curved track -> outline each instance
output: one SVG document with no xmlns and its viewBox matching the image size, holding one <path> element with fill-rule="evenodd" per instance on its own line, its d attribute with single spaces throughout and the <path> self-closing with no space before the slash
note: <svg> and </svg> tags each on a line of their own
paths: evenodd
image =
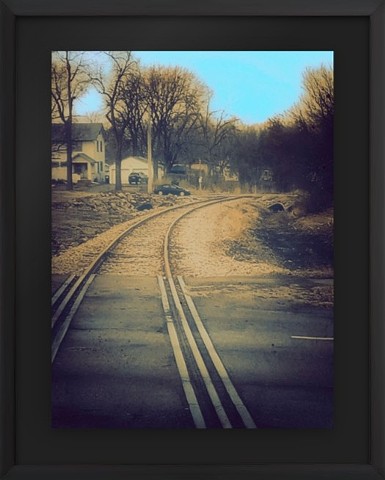
<svg viewBox="0 0 385 480">
<path fill-rule="evenodd" d="M 56 292 L 52 299 L 52 362 L 54 362 L 61 344 L 64 339 L 72 320 L 96 274 L 123 274 L 138 275 L 143 274 L 157 276 L 167 328 L 180 378 L 194 424 L 196 428 L 218 427 L 227 428 L 256 428 L 254 421 L 238 394 L 200 318 L 192 299 L 187 293 L 182 276 L 174 278 L 170 265 L 170 240 L 174 227 L 180 220 L 198 209 L 220 202 L 240 199 L 239 197 L 223 198 L 170 208 L 165 211 L 154 213 L 134 224 L 114 239 L 107 247 L 89 266 L 82 276 L 71 275 Z"/>
<path fill-rule="evenodd" d="M 204 416 L 199 406 L 207 402 L 213 407 L 222 427 L 227 428 L 239 427 L 256 428 L 255 422 L 237 392 L 220 357 L 217 352 L 207 331 L 200 317 L 197 309 L 192 299 L 187 293 L 183 278 L 179 276 L 175 279 L 171 269 L 170 254 L 170 239 L 175 225 L 184 217 L 193 211 L 187 211 L 178 216 L 169 227 L 164 239 L 164 277 L 159 276 L 158 280 L 162 294 L 162 301 L 168 324 L 167 324 L 176 360 L 184 350 L 183 358 L 188 358 L 190 362 L 190 370 L 194 371 L 192 379 L 188 374 L 183 362 L 178 363 L 178 367 L 194 422 L 197 428 L 202 428 L 202 421 L 204 426 Z M 197 396 L 191 392 L 199 392 L 199 381 L 193 378 L 198 375 L 203 380 L 206 392 L 202 395 L 202 400 L 198 401 Z M 179 332 L 179 337 L 183 338 L 183 348 L 175 336 L 174 329 L 175 323 Z M 208 205 L 202 205 L 195 208 L 195 211 Z"/>
</svg>

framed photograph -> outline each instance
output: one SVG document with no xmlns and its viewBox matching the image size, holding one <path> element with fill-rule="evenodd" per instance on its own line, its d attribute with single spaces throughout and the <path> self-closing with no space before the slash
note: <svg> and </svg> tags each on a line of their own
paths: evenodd
<svg viewBox="0 0 385 480">
<path fill-rule="evenodd" d="M 2 264 L 1 275 L 1 475 L 5 478 L 159 478 L 332 478 L 380 479 L 385 477 L 384 442 L 383 274 L 384 36 L 385 6 L 382 1 L 311 2 L 305 5 L 298 0 L 233 4 L 226 0 L 220 8 L 203 2 L 189 6 L 149 1 L 139 5 L 88 3 L 3 0 L 1 7 L 1 173 Z"/>
<path fill-rule="evenodd" d="M 53 51 L 52 56 L 52 333 L 52 424 L 53 428 L 186 429 L 333 429 L 333 125 L 334 109 L 333 52 L 309 51 L 183 51 Z"/>
</svg>

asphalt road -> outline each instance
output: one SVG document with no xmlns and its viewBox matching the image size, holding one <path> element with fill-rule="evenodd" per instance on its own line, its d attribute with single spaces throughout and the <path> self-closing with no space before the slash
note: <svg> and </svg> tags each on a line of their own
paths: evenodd
<svg viewBox="0 0 385 480">
<path fill-rule="evenodd" d="M 102 275 L 96 277 L 78 311 L 60 348 L 52 368 L 52 427 L 98 428 L 194 428 L 179 376 L 166 326 L 157 279 L 149 276 Z M 333 314 L 330 308 L 302 303 L 273 294 L 289 281 L 283 277 L 249 277 L 185 278 L 189 293 L 193 299 L 203 322 L 241 398 L 250 412 L 258 428 L 331 428 L 333 415 Z M 316 287 L 315 281 L 301 279 L 298 288 L 306 290 Z"/>
<path fill-rule="evenodd" d="M 290 298 L 274 297 L 274 291 L 296 279 L 276 276 L 272 278 L 245 277 L 202 279 L 186 279 L 191 294 L 208 332 L 241 397 L 251 413 L 258 428 L 331 428 L 333 423 L 333 313 L 331 309 L 292 302 Z M 316 281 L 298 279 L 299 288 L 310 289 L 317 285 Z M 261 295 L 261 290 L 267 289 L 271 295 Z"/>
</svg>

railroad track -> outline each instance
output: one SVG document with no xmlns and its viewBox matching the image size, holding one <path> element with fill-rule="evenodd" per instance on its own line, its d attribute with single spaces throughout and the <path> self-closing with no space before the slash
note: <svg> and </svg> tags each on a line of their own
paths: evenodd
<svg viewBox="0 0 385 480">
<path fill-rule="evenodd" d="M 243 197 L 223 198 L 170 208 L 161 212 L 156 212 L 139 221 L 115 238 L 94 260 L 82 275 L 71 275 L 55 293 L 52 299 L 52 348 L 51 361 L 54 362 L 61 344 L 70 326 L 71 322 L 96 274 L 113 273 L 132 268 L 132 257 L 123 253 L 130 248 L 125 244 L 136 235 L 139 243 L 144 241 L 145 234 L 140 234 L 141 227 L 145 228 L 149 222 L 156 221 L 159 229 L 158 242 L 162 255 L 158 255 L 162 265 L 157 267 L 157 277 L 166 324 L 176 363 L 190 412 L 196 428 L 257 428 L 254 421 L 235 388 L 221 359 L 200 317 L 192 298 L 189 296 L 183 277 L 174 275 L 172 271 L 170 241 L 175 226 L 181 219 L 199 209 L 221 202 L 235 200 Z"/>
</svg>

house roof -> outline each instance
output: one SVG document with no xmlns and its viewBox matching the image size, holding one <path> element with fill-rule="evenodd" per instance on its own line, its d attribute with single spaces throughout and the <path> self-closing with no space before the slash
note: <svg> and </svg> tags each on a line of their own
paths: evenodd
<svg viewBox="0 0 385 480">
<path fill-rule="evenodd" d="M 95 164 L 96 162 L 95 160 L 86 154 L 84 153 L 77 153 L 73 158 L 73 163 L 81 163 L 81 160 L 85 160 L 87 162 L 91 164 Z"/>
<path fill-rule="evenodd" d="M 122 161 L 130 161 L 135 160 L 141 162 L 146 165 L 147 165 L 148 161 L 147 158 L 142 157 L 138 156 L 128 156 L 130 157 L 123 158 Z"/>
<path fill-rule="evenodd" d="M 139 162 L 143 164 L 143 168 L 147 168 L 147 162 L 148 164 L 147 158 L 142 157 L 138 156 L 130 156 L 122 159 L 121 162 L 122 165 L 128 163 L 135 161 L 133 162 Z M 111 162 L 110 165 L 111 166 L 114 168 L 115 168 L 115 162 Z"/>
<path fill-rule="evenodd" d="M 74 141 L 92 141 L 96 140 L 100 132 L 104 135 L 104 129 L 102 123 L 73 123 L 72 126 L 72 136 Z M 64 142 L 65 136 L 64 124 L 52 124 L 52 142 L 55 143 Z"/>
</svg>

